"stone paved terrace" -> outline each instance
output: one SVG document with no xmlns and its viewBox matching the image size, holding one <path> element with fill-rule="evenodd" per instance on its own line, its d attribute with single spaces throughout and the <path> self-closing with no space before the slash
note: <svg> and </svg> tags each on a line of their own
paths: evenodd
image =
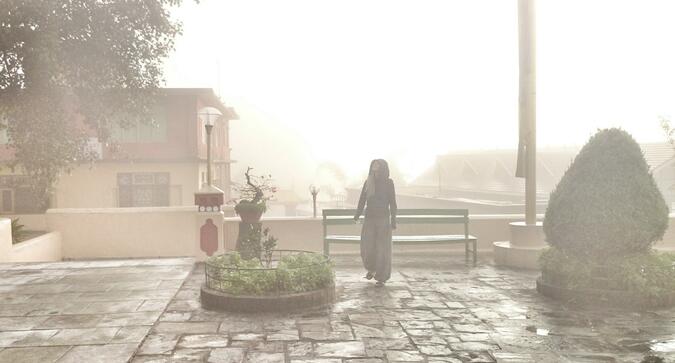
<svg viewBox="0 0 675 363">
<path fill-rule="evenodd" d="M 205 311 L 199 305 L 199 287 L 203 280 L 203 265 L 194 266 L 191 259 L 122 260 L 0 265 L 0 362 L 289 362 L 322 363 L 429 362 L 639 362 L 651 347 L 671 362 L 675 362 L 675 309 L 639 312 L 589 310 L 565 306 L 538 295 L 533 288 L 537 273 L 499 269 L 484 261 L 474 268 L 465 267 L 459 258 L 444 256 L 397 256 L 393 278 L 386 288 L 376 288 L 362 277 L 357 257 L 337 258 L 337 279 L 340 290 L 337 303 L 333 307 L 292 314 L 247 315 Z"/>
</svg>

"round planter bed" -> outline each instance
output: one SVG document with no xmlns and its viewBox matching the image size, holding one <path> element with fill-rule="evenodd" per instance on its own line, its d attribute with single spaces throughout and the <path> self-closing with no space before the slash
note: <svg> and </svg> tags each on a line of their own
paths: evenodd
<svg viewBox="0 0 675 363">
<path fill-rule="evenodd" d="M 322 306 L 330 304 L 335 300 L 335 286 L 330 286 L 323 289 L 299 293 L 284 294 L 269 296 L 249 296 L 233 295 L 211 289 L 202 285 L 201 292 L 201 298 L 202 306 L 207 309 L 218 310 L 223 310 L 235 312 L 285 312 Z"/>
<path fill-rule="evenodd" d="M 273 250 L 266 263 L 255 260 L 242 260 L 238 253 L 225 254 L 211 258 L 205 262 L 205 282 L 201 288 L 201 304 L 205 309 L 223 310 L 235 312 L 284 312 L 323 306 L 330 304 L 336 299 L 334 277 L 331 260 L 325 255 L 307 251 L 289 250 Z"/>
<path fill-rule="evenodd" d="M 538 278 L 536 284 L 537 291 L 541 294 L 561 301 L 587 306 L 610 307 L 637 309 L 664 307 L 675 305 L 675 291 L 659 301 L 655 301 L 645 298 L 634 292 L 615 290 L 589 289 L 573 289 L 554 285 L 544 281 L 542 278 Z"/>
</svg>

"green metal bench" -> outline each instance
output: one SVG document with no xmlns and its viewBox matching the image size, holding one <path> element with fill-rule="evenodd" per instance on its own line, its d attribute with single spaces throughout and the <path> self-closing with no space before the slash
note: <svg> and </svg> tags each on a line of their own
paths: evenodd
<svg viewBox="0 0 675 363">
<path fill-rule="evenodd" d="M 392 240 L 394 245 L 452 244 L 465 243 L 465 260 L 469 261 L 471 252 L 474 266 L 477 261 L 477 238 L 469 234 L 469 225 L 468 210 L 464 209 L 398 209 L 396 218 L 397 224 L 464 224 L 464 234 L 452 235 L 393 235 Z M 330 243 L 345 244 L 360 244 L 360 235 L 328 235 L 328 225 L 345 225 L 354 224 L 355 209 L 323 209 L 323 215 L 324 254 L 330 255 Z"/>
</svg>

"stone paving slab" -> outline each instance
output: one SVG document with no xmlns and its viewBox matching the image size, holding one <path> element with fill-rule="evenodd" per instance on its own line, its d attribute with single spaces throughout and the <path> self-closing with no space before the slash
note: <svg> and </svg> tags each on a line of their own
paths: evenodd
<svg viewBox="0 0 675 363">
<path fill-rule="evenodd" d="M 0 264 L 0 362 L 129 362 L 195 265 L 192 258 L 181 259 L 150 259 L 18 264 Z"/>
<path fill-rule="evenodd" d="M 442 256 L 396 256 L 393 277 L 385 288 L 375 288 L 372 282 L 365 280 L 357 256 L 336 257 L 339 295 L 332 307 L 285 314 L 236 314 L 204 310 L 199 301 L 199 289 L 203 281 L 203 265 L 194 265 L 191 259 L 122 260 L 0 265 L 0 362 L 293 362 L 316 363 L 467 362 L 639 362 L 650 349 L 675 363 L 675 309 L 635 312 L 617 310 L 585 309 L 564 305 L 538 295 L 533 287 L 538 273 L 495 268 L 486 260 L 473 269 L 464 265 L 461 258 Z"/>
<path fill-rule="evenodd" d="M 392 279 L 385 288 L 375 288 L 371 282 L 364 280 L 357 260 L 350 256 L 337 261 L 337 280 L 342 289 L 333 307 L 286 314 L 240 314 L 203 310 L 199 302 L 199 288 L 203 281 L 203 267 L 198 265 L 163 313 L 132 362 L 206 361 L 211 362 L 302 362 L 306 363 L 467 362 L 639 362 L 648 350 L 652 340 L 667 342 L 675 339 L 675 309 L 645 312 L 585 310 L 563 305 L 538 295 L 534 289 L 537 273 L 499 269 L 484 262 L 474 269 L 464 266 L 459 259 L 448 265 L 446 257 L 411 257 L 398 260 Z M 643 343 L 640 349 L 631 348 L 622 340 L 628 336 Z M 661 352 L 667 361 L 675 362 L 675 353 Z"/>
</svg>

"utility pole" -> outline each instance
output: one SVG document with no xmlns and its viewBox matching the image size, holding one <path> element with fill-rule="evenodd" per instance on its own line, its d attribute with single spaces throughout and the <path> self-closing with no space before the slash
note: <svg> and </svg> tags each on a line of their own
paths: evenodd
<svg viewBox="0 0 675 363">
<path fill-rule="evenodd" d="M 520 176 L 525 176 L 526 192 L 526 205 L 525 212 L 527 225 L 536 225 L 536 201 L 537 197 L 536 188 L 536 37 L 535 0 L 518 0 L 519 49 L 519 114 L 520 134 L 518 167 Z"/>
<path fill-rule="evenodd" d="M 525 177 L 526 194 L 525 221 L 509 222 L 511 241 L 497 241 L 493 243 L 495 253 L 494 257 L 496 265 L 523 268 L 535 269 L 539 267 L 538 262 L 542 252 L 546 247 L 543 223 L 536 220 L 536 74 L 535 0 L 518 0 L 519 75 L 519 132 L 518 159 L 516 177 Z"/>
<path fill-rule="evenodd" d="M 437 163 L 438 183 L 438 190 L 439 198 L 442 194 L 442 176 L 441 161 L 441 157 L 439 156 L 437 156 Z"/>
</svg>

